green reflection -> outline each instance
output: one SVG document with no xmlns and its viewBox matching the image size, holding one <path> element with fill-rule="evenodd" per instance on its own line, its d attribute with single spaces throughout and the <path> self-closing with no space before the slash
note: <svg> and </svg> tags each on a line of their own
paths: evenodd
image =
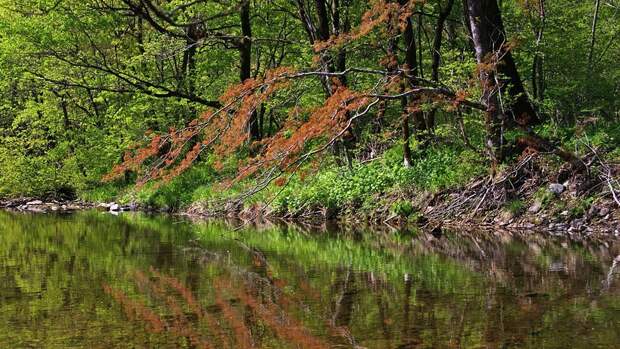
<svg viewBox="0 0 620 349">
<path fill-rule="evenodd" d="M 191 223 L 180 218 L 150 217 L 142 214 L 114 216 L 94 211 L 65 216 L 1 213 L 0 218 L 0 347 L 88 348 L 95 347 L 191 347 L 236 348 L 246 346 L 273 348 L 322 347 L 413 348 L 614 348 L 620 341 L 620 300 L 617 270 L 611 268 L 614 257 L 620 254 L 619 246 L 592 242 L 578 245 L 534 236 L 516 237 L 448 233 L 440 238 L 422 233 L 411 235 L 355 229 L 318 232 L 293 226 L 268 224 L 238 229 L 222 221 Z"/>
</svg>

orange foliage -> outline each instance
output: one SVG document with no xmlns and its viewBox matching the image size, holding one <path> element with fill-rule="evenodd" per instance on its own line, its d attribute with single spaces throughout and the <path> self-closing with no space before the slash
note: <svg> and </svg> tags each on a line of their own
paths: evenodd
<svg viewBox="0 0 620 349">
<path fill-rule="evenodd" d="M 377 28 L 385 25 L 384 29 L 387 28 L 391 31 L 404 28 L 413 11 L 417 5 L 425 3 L 425 0 L 411 0 L 402 6 L 395 2 L 383 0 L 372 0 L 370 9 L 363 14 L 361 20 L 361 24 L 357 27 L 349 31 L 336 36 L 332 36 L 328 40 L 316 42 L 313 47 L 316 53 L 332 48 L 337 48 L 366 36 Z M 386 33 L 391 35 L 396 33 Z"/>
<path fill-rule="evenodd" d="M 279 167 L 282 171 L 287 171 L 299 158 L 307 143 L 311 140 L 323 137 L 333 138 L 343 131 L 349 119 L 348 114 L 366 106 L 370 101 L 364 94 L 356 92 L 342 86 L 336 86 L 334 93 L 326 100 L 325 104 L 316 109 L 303 124 L 296 126 L 296 122 L 290 122 L 285 125 L 280 132 L 265 141 L 266 147 L 262 154 L 253 159 L 250 163 L 239 171 L 237 180 L 250 176 L 260 169 L 270 165 Z M 291 128 L 295 130 L 291 135 Z"/>
<path fill-rule="evenodd" d="M 344 85 L 334 74 L 315 72 L 301 73 L 290 67 L 279 67 L 267 71 L 264 75 L 249 79 L 229 87 L 219 96 L 220 108 L 207 110 L 181 130 L 171 129 L 163 135 L 147 132 L 148 143 L 141 147 L 131 147 L 126 153 L 122 163 L 116 166 L 104 179 L 113 180 L 132 170 L 139 175 L 138 187 L 150 180 L 166 182 L 188 169 L 199 157 L 201 153 L 208 151 L 218 158 L 213 165 L 217 169 L 223 168 L 222 160 L 249 143 L 248 125 L 258 109 L 280 92 L 289 88 L 296 79 L 323 74 L 331 79 L 331 93 L 321 105 L 311 110 L 303 110 L 298 105 L 289 109 L 287 118 L 275 134 L 251 145 L 257 154 L 241 165 L 236 177 L 237 181 L 267 169 L 277 170 L 272 179 L 283 173 L 297 170 L 302 161 L 309 160 L 310 153 L 304 153 L 311 142 L 323 142 L 323 147 L 318 147 L 318 151 L 323 150 L 350 128 L 352 116 L 374 105 L 378 99 L 373 90 L 388 94 L 404 93 L 404 74 L 385 74 L 372 91 L 355 91 Z M 390 35 L 394 35 L 406 25 L 414 10 L 424 0 L 412 0 L 401 6 L 397 1 L 371 0 L 369 10 L 365 12 L 359 26 L 350 31 L 315 44 L 314 49 L 319 52 L 342 45 L 362 37 L 381 27 Z M 397 72 L 398 58 L 393 52 L 378 62 L 389 72 Z M 445 97 L 434 97 L 421 95 L 409 107 L 409 112 L 419 111 L 421 102 L 429 100 L 434 103 L 444 102 Z M 457 94 L 452 107 L 457 107 L 468 96 Z M 494 64 L 490 62 L 486 66 L 480 65 L 479 70 L 494 69 Z M 179 286 L 168 280 L 168 285 L 182 292 Z M 286 185 L 285 179 L 278 179 L 275 185 Z M 192 299 L 185 298 L 188 304 L 193 305 Z M 405 64 L 402 71 L 410 71 Z M 224 178 L 221 183 L 230 183 Z"/>
<path fill-rule="evenodd" d="M 231 154 L 248 141 L 248 134 L 245 130 L 252 115 L 260 105 L 277 92 L 289 86 L 289 77 L 295 73 L 293 69 L 286 67 L 278 67 L 267 72 L 264 77 L 253 79 L 248 79 L 242 83 L 230 87 L 219 97 L 223 107 L 218 110 L 208 110 L 182 130 L 171 128 L 165 136 L 147 133 L 151 140 L 147 146 L 127 151 L 121 164 L 117 165 L 110 173 L 104 176 L 104 180 L 108 181 L 118 178 L 128 171 L 138 172 L 141 176 L 137 184 L 139 186 L 150 180 L 161 179 L 165 182 L 177 176 L 187 169 L 205 149 L 212 148 L 218 155 L 225 156 Z M 146 172 L 141 172 L 145 163 L 151 159 L 155 159 Z M 161 154 L 165 148 L 165 154 Z M 192 142 L 191 148 L 187 150 Z"/>
</svg>

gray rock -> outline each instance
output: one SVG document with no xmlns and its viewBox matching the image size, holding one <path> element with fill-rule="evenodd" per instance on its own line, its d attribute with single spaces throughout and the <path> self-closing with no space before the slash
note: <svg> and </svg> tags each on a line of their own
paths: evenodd
<svg viewBox="0 0 620 349">
<path fill-rule="evenodd" d="M 590 216 L 594 216 L 595 215 L 599 212 L 599 208 L 595 205 L 592 205 L 588 211 L 588 215 Z"/>
<path fill-rule="evenodd" d="M 115 203 L 111 203 L 113 204 L 110 204 L 109 209 L 111 211 L 116 212 L 121 210 L 121 206 Z"/>
<path fill-rule="evenodd" d="M 533 203 L 531 207 L 529 207 L 528 212 L 531 213 L 538 213 L 542 208 L 542 204 L 539 202 L 537 201 Z"/>
<path fill-rule="evenodd" d="M 608 207 L 603 207 L 599 209 L 598 215 L 601 217 L 607 216 L 608 215 L 610 211 Z"/>
<path fill-rule="evenodd" d="M 553 183 L 549 185 L 549 191 L 557 195 L 560 195 L 565 190 L 565 186 L 561 184 L 557 183 Z"/>
<path fill-rule="evenodd" d="M 576 219 L 571 222 L 571 228 L 573 228 L 575 230 L 580 230 L 583 228 L 584 224 L 585 221 L 582 219 Z"/>
<path fill-rule="evenodd" d="M 44 203 L 40 200 L 33 200 L 35 201 L 30 201 L 25 204 L 25 205 L 29 206 L 34 205 L 41 205 Z"/>
</svg>

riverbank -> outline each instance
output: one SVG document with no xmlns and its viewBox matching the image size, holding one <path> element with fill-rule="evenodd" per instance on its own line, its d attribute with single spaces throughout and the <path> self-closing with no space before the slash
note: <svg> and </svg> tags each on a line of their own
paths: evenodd
<svg viewBox="0 0 620 349">
<path fill-rule="evenodd" d="M 0 208 L 32 212 L 66 212 L 88 209 L 96 209 L 114 212 L 130 211 L 163 212 L 204 218 L 225 216 L 253 220 L 259 218 L 273 218 L 299 222 L 319 222 L 362 223 L 397 227 L 408 226 L 431 230 L 449 226 L 490 229 L 538 231 L 553 235 L 563 235 L 579 238 L 597 235 L 607 238 L 618 237 L 620 227 L 620 152 L 613 146 L 616 136 L 615 128 L 607 128 L 605 133 L 596 133 L 573 143 L 566 143 L 565 148 L 578 146 L 579 166 L 560 161 L 554 154 L 526 150 L 517 158 L 502 166 L 494 177 L 488 176 L 488 164 L 473 150 L 448 144 L 418 152 L 415 164 L 407 168 L 402 166 L 400 147 L 386 149 L 379 158 L 355 163 L 352 167 L 327 165 L 313 169 L 302 169 L 283 185 L 273 183 L 253 195 L 245 195 L 258 185 L 250 179 L 224 188 L 219 183 L 227 181 L 208 164 L 197 165 L 169 182 L 137 188 L 130 184 L 103 184 L 88 192 L 78 193 L 78 200 L 27 198 L 0 200 Z"/>
<path fill-rule="evenodd" d="M 615 163 L 603 162 L 601 154 L 591 153 L 582 158 L 583 166 L 580 170 L 573 170 L 566 164 L 555 162 L 549 154 L 532 153 L 522 157 L 512 165 L 506 166 L 494 177 L 483 175 L 476 176 L 463 185 L 433 192 L 419 189 L 397 190 L 375 193 L 367 199 L 372 205 L 356 202 L 338 207 L 331 207 L 326 203 L 302 204 L 295 210 L 283 208 L 278 200 L 246 202 L 232 200 L 215 203 L 211 201 L 195 202 L 184 211 L 189 214 L 204 217 L 226 216 L 253 219 L 257 217 L 276 217 L 290 220 L 313 221 L 334 220 L 342 222 L 363 222 L 373 224 L 396 226 L 410 225 L 432 230 L 444 227 L 462 227 L 544 232 L 553 235 L 564 235 L 579 238 L 595 235 L 610 238 L 620 237 L 620 205 L 617 189 L 620 166 Z M 327 186 L 324 191 L 332 190 Z"/>
<path fill-rule="evenodd" d="M 564 236 L 577 240 L 592 237 L 605 240 L 620 238 L 620 205 L 616 200 L 617 194 L 608 183 L 609 177 L 600 173 L 593 164 L 589 167 L 591 175 L 587 176 L 582 173 L 575 173 L 565 177 L 563 183 L 558 183 L 559 169 L 548 165 L 548 157 L 542 154 L 533 154 L 506 168 L 497 177 L 479 176 L 462 186 L 433 193 L 417 191 L 385 195 L 372 210 L 358 206 L 341 207 L 337 210 L 316 206 L 293 212 L 280 209 L 263 201 L 245 202 L 232 200 L 215 204 L 211 202 L 195 202 L 186 208 L 172 209 L 139 202 L 91 202 L 83 200 L 47 200 L 31 198 L 0 200 L 0 208 L 11 210 L 40 213 L 53 212 L 67 212 L 94 209 L 116 213 L 127 211 L 162 212 L 201 218 L 230 217 L 252 220 L 264 218 L 314 224 L 328 221 L 338 224 L 362 223 L 377 226 L 386 226 L 400 229 L 404 227 L 433 231 L 452 229 L 528 232 L 544 233 L 553 236 Z M 611 178 L 617 175 L 619 169 L 617 165 L 610 167 Z"/>
</svg>

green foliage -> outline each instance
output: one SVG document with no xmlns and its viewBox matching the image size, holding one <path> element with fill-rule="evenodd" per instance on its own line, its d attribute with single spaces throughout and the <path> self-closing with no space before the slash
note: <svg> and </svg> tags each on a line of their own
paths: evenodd
<svg viewBox="0 0 620 349">
<path fill-rule="evenodd" d="M 403 189 L 412 186 L 421 189 L 425 189 L 431 191 L 438 191 L 450 187 L 457 187 L 464 184 L 471 179 L 486 172 L 487 168 L 486 164 L 482 161 L 479 155 L 470 150 L 460 150 L 452 147 L 444 146 L 440 146 L 426 150 L 424 154 L 420 157 L 415 159 L 411 168 L 401 168 L 397 170 L 398 182 Z"/>
<path fill-rule="evenodd" d="M 479 160 L 479 156 L 471 151 L 460 149 L 455 146 L 438 146 L 418 153 L 411 167 L 407 168 L 402 165 L 402 148 L 398 146 L 388 150 L 382 158 L 366 164 L 355 163 L 352 169 L 334 167 L 326 168 L 302 181 L 296 176 L 275 200 L 274 206 L 281 211 L 293 212 L 323 208 L 338 210 L 343 208 L 370 211 L 386 204 L 377 198 L 397 192 L 436 191 L 447 188 L 457 187 L 486 171 L 486 165 Z M 392 207 L 394 213 L 408 216 L 414 213 L 410 203 L 401 202 Z"/>
<path fill-rule="evenodd" d="M 121 194 L 124 188 L 120 187 L 118 184 L 112 183 L 107 183 L 105 184 L 96 185 L 91 188 L 85 190 L 78 193 L 78 196 L 83 200 L 89 202 L 111 202 L 117 199 Z"/>
<path fill-rule="evenodd" d="M 592 205 L 596 197 L 590 196 L 587 197 L 582 199 L 577 199 L 577 201 L 571 209 L 570 212 L 571 217 L 578 218 L 584 216 L 588 211 Z"/>
<path fill-rule="evenodd" d="M 534 193 L 534 197 L 536 201 L 538 201 L 543 209 L 548 207 L 553 201 L 556 198 L 554 193 L 553 193 L 545 187 L 541 187 Z"/>
<path fill-rule="evenodd" d="M 522 200 L 516 199 L 508 202 L 506 205 L 507 210 L 513 215 L 515 216 L 519 215 L 523 212 L 525 208 L 525 204 Z"/>
<path fill-rule="evenodd" d="M 104 185 L 100 179 L 123 158 L 124 149 L 146 140 L 145 133 L 149 130 L 159 134 L 185 126 L 232 85 L 239 82 L 240 54 L 235 42 L 226 40 L 242 35 L 236 5 L 230 2 L 184 1 L 152 2 L 175 23 L 190 23 L 197 18 L 211 18 L 203 28 L 222 28 L 222 35 L 192 42 L 187 28 L 174 26 L 167 17 L 158 27 L 133 12 L 88 1 L 66 0 L 0 0 L 0 196 L 79 196 L 90 201 L 137 201 L 149 205 L 182 208 L 196 201 L 213 202 L 232 197 L 257 184 L 251 178 L 225 189 L 218 183 L 233 176 L 251 153 L 250 146 L 217 161 L 225 167 L 217 173 L 212 168 L 216 154 L 202 154 L 196 167 L 160 187 L 150 184 L 136 191 L 130 184 L 139 171 L 128 173 L 125 180 Z M 371 211 L 383 205 L 399 215 L 412 215 L 408 208 L 393 200 L 418 192 L 434 192 L 462 185 L 487 171 L 483 156 L 469 148 L 483 149 L 485 135 L 484 118 L 479 111 L 462 108 L 456 114 L 450 102 L 427 99 L 420 107 L 427 116 L 432 112 L 437 121 L 429 144 L 423 148 L 412 135 L 413 166 L 404 168 L 401 138 L 402 105 L 394 99 L 387 105 L 379 128 L 376 109 L 355 121 L 353 133 L 359 138 L 351 152 L 356 156 L 351 169 L 325 161 L 304 180 L 295 175 L 273 204 L 277 209 L 289 212 L 317 209 Z M 620 53 L 616 40 L 620 28 L 617 6 L 602 6 L 592 62 L 588 62 L 592 6 L 589 2 L 548 2 L 542 41 L 535 40 L 540 19 L 530 2 L 501 2 L 501 12 L 509 36 L 516 45 L 511 51 L 530 95 L 533 91 L 533 62 L 536 57 L 543 58 L 544 93 L 535 101 L 546 121 L 536 131 L 580 155 L 591 148 L 609 150 L 607 160 L 620 160 L 620 131 L 617 83 L 620 73 L 616 58 Z M 267 69 L 282 66 L 311 71 L 315 52 L 299 19 L 295 2 L 278 0 L 251 3 L 252 50 L 251 63 L 252 76 L 261 76 Z M 455 18 L 463 18 L 462 7 L 453 7 L 441 50 L 439 73 L 440 84 L 476 102 L 481 96 L 480 86 L 472 80 L 478 65 L 471 51 L 468 30 Z M 294 135 L 294 121 L 307 120 L 310 111 L 326 102 L 320 78 L 300 81 L 298 88 L 275 95 L 261 105 L 261 131 L 265 139 L 282 130 L 285 139 Z M 382 70 L 386 42 L 386 30 L 375 30 L 347 45 L 346 66 Z M 355 92 L 376 90 L 376 77 L 353 72 L 347 76 L 348 87 Z M 368 1 L 349 1 L 346 10 L 352 29 L 361 24 L 362 14 L 370 8 Z M 420 72 L 431 72 L 431 39 L 420 42 Z M 433 0 L 419 6 L 434 19 L 445 3 Z M 282 189 L 271 185 L 247 202 L 266 201 Z M 416 34 L 433 33 L 435 20 L 427 20 L 415 27 Z M 369 163 L 363 152 L 380 142 L 381 149 Z M 460 118 L 471 147 L 461 144 Z M 318 140 L 304 145 L 308 151 L 321 146 Z M 502 94 L 503 104 L 515 98 Z M 400 65 L 403 42 L 398 40 Z M 309 2 L 309 15 L 314 16 L 314 5 Z M 508 133 L 507 140 L 513 140 L 517 133 Z"/>
<path fill-rule="evenodd" d="M 203 163 L 193 167 L 191 169 L 176 177 L 169 182 L 159 186 L 154 186 L 150 184 L 131 194 L 126 196 L 125 200 L 136 199 L 137 202 L 142 204 L 173 209 L 184 208 L 204 195 L 205 187 L 214 182 L 214 171 L 210 165 Z"/>
<path fill-rule="evenodd" d="M 392 204 L 390 209 L 392 213 L 402 217 L 408 217 L 410 216 L 414 213 L 415 209 L 413 205 L 410 201 L 406 200 L 399 200 L 397 201 L 396 201 Z"/>
</svg>

